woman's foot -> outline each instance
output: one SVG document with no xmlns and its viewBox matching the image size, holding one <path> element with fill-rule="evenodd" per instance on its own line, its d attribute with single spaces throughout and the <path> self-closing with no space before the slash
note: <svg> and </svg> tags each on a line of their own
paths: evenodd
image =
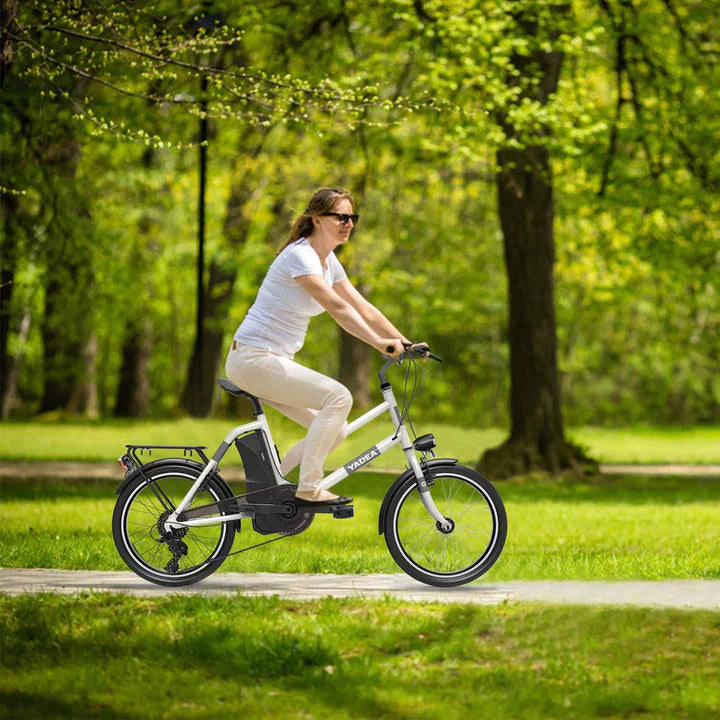
<svg viewBox="0 0 720 720">
<path fill-rule="evenodd" d="M 318 490 L 307 491 L 301 490 L 296 491 L 295 500 L 297 505 L 342 505 L 351 503 L 353 498 L 345 496 L 339 496 L 325 490 L 318 489 Z"/>
</svg>

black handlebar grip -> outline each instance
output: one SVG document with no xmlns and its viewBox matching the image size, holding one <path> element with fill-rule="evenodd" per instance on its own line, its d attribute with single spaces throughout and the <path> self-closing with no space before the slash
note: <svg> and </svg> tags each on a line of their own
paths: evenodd
<svg viewBox="0 0 720 720">
<path fill-rule="evenodd" d="M 386 347 L 386 352 L 390 354 L 391 354 L 395 351 L 395 347 L 392 345 L 390 345 Z"/>
</svg>

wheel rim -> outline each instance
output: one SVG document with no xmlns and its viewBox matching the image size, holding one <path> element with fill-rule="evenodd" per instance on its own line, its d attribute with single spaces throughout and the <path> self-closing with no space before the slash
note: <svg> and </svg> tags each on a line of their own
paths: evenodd
<svg viewBox="0 0 720 720">
<path fill-rule="evenodd" d="M 460 475 L 444 474 L 433 478 L 432 497 L 439 510 L 451 523 L 452 530 L 444 532 L 423 505 L 416 485 L 412 484 L 408 486 L 396 507 L 394 522 L 400 551 L 410 563 L 423 572 L 442 577 L 459 576 L 473 571 L 490 557 L 496 545 L 498 534 L 498 521 L 496 508 L 483 487 Z"/>
<path fill-rule="evenodd" d="M 128 499 L 124 507 L 122 527 L 123 541 L 128 551 L 145 570 L 160 577 L 186 577 L 197 572 L 215 559 L 222 548 L 228 529 L 227 523 L 182 529 L 176 536 L 187 548 L 187 553 L 176 557 L 167 542 L 159 541 L 158 520 L 165 511 L 152 489 L 142 482 Z M 160 488 L 176 507 L 197 477 L 174 472 L 152 476 L 153 483 Z M 190 508 L 215 502 L 221 499 L 209 486 L 194 498 Z M 177 569 L 174 573 L 168 566 L 175 556 Z"/>
</svg>

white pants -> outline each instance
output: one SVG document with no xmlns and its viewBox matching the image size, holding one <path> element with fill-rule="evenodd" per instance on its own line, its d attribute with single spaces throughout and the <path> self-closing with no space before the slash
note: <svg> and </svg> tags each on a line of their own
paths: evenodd
<svg viewBox="0 0 720 720">
<path fill-rule="evenodd" d="M 347 420 L 352 404 L 352 396 L 347 388 L 335 380 L 269 351 L 233 343 L 235 349 L 231 349 L 226 359 L 226 374 L 230 380 L 244 390 L 256 396 L 308 430 L 306 437 L 291 448 L 281 462 L 281 473 L 286 474 L 300 464 L 299 489 L 305 492 L 315 490 L 324 473 L 324 463 L 329 453 L 342 442 L 347 435 Z"/>
</svg>

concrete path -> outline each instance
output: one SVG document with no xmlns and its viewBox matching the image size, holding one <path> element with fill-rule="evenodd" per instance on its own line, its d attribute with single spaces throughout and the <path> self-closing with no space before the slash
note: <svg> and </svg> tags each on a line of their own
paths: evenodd
<svg viewBox="0 0 720 720">
<path fill-rule="evenodd" d="M 487 605 L 499 604 L 508 601 L 577 604 L 619 605 L 720 610 L 720 580 L 621 581 L 617 582 L 545 581 L 479 582 L 457 588 L 441 589 L 424 585 L 403 574 L 332 575 L 328 574 L 218 573 L 196 584 L 182 588 L 166 588 L 148 583 L 129 572 L 112 572 L 36 569 L 0 569 L 0 592 L 15 595 L 26 593 L 51 592 L 66 594 L 88 591 L 125 593 L 137 596 L 150 597 L 177 594 L 278 596 L 289 599 L 306 600 L 328 597 L 359 597 L 379 599 L 387 596 L 408 601 L 472 603 Z"/>
</svg>

